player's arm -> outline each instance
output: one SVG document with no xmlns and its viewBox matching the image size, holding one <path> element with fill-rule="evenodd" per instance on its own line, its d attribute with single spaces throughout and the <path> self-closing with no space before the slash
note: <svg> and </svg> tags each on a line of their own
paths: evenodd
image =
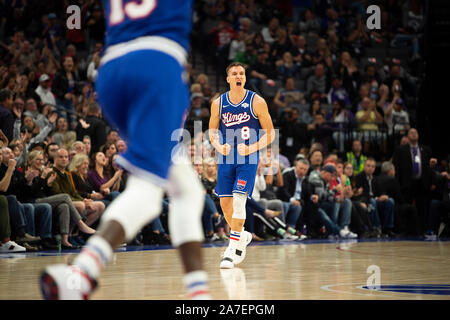
<svg viewBox="0 0 450 320">
<path fill-rule="evenodd" d="M 263 134 L 257 142 L 248 146 L 248 154 L 253 153 L 265 148 L 273 142 L 275 138 L 275 132 L 273 124 L 271 117 L 269 113 L 267 104 L 264 99 L 257 95 L 255 95 L 253 103 L 253 110 L 258 118 L 260 123 L 261 128 L 263 132 Z"/>
<path fill-rule="evenodd" d="M 229 144 L 223 144 L 225 145 L 220 144 L 219 135 L 219 130 L 218 130 L 220 123 L 220 114 L 219 110 L 220 106 L 219 107 L 220 98 L 217 98 L 212 102 L 211 107 L 211 113 L 209 125 L 209 138 L 212 145 L 217 151 L 221 153 L 226 155 L 230 152 L 231 148 Z"/>
</svg>

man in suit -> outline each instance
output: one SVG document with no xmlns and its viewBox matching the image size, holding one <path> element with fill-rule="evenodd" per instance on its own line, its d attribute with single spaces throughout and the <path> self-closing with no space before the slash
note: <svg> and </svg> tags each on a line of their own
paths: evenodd
<svg viewBox="0 0 450 320">
<path fill-rule="evenodd" d="M 393 232 L 394 224 L 394 216 L 395 202 L 393 198 L 391 197 L 380 187 L 374 174 L 376 166 L 376 162 L 374 158 L 369 157 L 366 161 L 362 172 L 355 177 L 356 185 L 356 189 L 363 188 L 363 191 L 360 197 L 362 202 L 364 202 L 369 206 L 373 225 L 376 227 L 379 236 L 382 232 L 387 236 L 393 237 L 397 235 Z M 381 222 L 380 215 L 383 219 L 383 223 Z"/>
<path fill-rule="evenodd" d="M 278 189 L 278 198 L 283 201 L 284 207 L 285 220 L 288 225 L 295 229 L 298 222 L 304 206 L 311 195 L 309 190 L 308 183 L 306 176 L 309 168 L 309 162 L 305 159 L 301 159 L 297 161 L 296 166 L 288 170 L 283 173 L 283 186 Z"/>
<path fill-rule="evenodd" d="M 377 178 L 377 188 L 383 193 L 395 200 L 395 221 L 396 230 L 402 235 L 409 235 L 420 236 L 420 223 L 418 215 L 417 208 L 411 204 L 406 202 L 403 196 L 399 182 L 395 178 L 396 167 L 391 162 L 386 161 L 381 164 L 381 173 Z"/>
<path fill-rule="evenodd" d="M 430 164 L 438 163 L 436 159 L 431 157 L 432 153 L 430 148 L 419 143 L 419 132 L 414 128 L 410 128 L 407 135 L 409 143 L 399 147 L 395 151 L 393 157 L 393 163 L 396 168 L 396 177 L 400 184 L 401 190 L 407 202 L 416 206 L 419 213 L 422 233 L 424 232 L 430 200 L 430 193 L 432 184 Z"/>
</svg>

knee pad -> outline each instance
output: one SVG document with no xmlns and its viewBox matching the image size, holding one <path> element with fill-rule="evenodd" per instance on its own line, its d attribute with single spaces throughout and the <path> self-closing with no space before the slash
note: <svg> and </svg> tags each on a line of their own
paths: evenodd
<svg viewBox="0 0 450 320">
<path fill-rule="evenodd" d="M 161 213 L 162 204 L 163 188 L 147 180 L 137 176 L 131 175 L 128 180 L 125 190 L 108 206 L 101 219 L 102 223 L 113 220 L 119 223 L 124 228 L 126 240 L 129 241 L 135 236 L 137 232 L 154 219 Z"/>
<path fill-rule="evenodd" d="M 237 219 L 246 219 L 246 206 L 247 194 L 243 194 L 235 192 L 233 194 L 233 213 L 232 218 Z"/>
<path fill-rule="evenodd" d="M 177 162 L 172 165 L 169 172 L 169 179 L 168 192 L 170 200 L 170 204 L 168 216 L 168 221 L 172 243 L 176 247 L 184 243 L 191 242 L 199 242 L 203 241 L 204 235 L 201 220 L 201 216 L 205 202 L 204 189 L 200 182 L 197 174 L 192 167 L 190 163 L 186 162 Z"/>
</svg>

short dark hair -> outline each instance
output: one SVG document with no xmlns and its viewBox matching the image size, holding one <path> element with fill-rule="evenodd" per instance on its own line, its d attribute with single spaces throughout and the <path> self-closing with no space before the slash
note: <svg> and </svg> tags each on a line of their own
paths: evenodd
<svg viewBox="0 0 450 320">
<path fill-rule="evenodd" d="M 240 67 L 244 68 L 245 71 L 247 69 L 247 65 L 240 62 L 233 62 L 227 66 L 226 71 L 227 76 L 230 68 L 231 69 L 232 67 L 236 67 L 240 66 Z"/>
<path fill-rule="evenodd" d="M 0 90 L 0 103 L 6 101 L 8 99 L 13 96 L 13 92 L 10 90 L 5 88 Z"/>
<path fill-rule="evenodd" d="M 48 154 L 48 152 L 51 146 L 55 145 L 59 147 L 57 148 L 61 147 L 55 142 L 50 142 L 50 144 L 49 142 L 45 148 L 45 152 L 44 150 L 45 154 L 49 155 Z"/>
</svg>

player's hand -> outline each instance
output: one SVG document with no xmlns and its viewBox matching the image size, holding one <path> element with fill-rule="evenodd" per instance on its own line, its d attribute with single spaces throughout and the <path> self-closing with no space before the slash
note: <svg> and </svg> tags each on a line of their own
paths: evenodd
<svg viewBox="0 0 450 320">
<path fill-rule="evenodd" d="M 219 152 L 226 156 L 230 153 L 231 149 L 231 146 L 230 145 L 226 143 L 221 146 L 221 150 L 219 150 Z"/>
<path fill-rule="evenodd" d="M 237 150 L 239 154 L 239 155 L 243 156 L 247 156 L 255 151 L 252 151 L 250 146 L 243 143 L 242 143 L 237 146 Z"/>
<path fill-rule="evenodd" d="M 313 194 L 311 197 L 311 199 L 313 203 L 317 203 L 319 199 L 318 195 L 317 194 Z"/>
</svg>

